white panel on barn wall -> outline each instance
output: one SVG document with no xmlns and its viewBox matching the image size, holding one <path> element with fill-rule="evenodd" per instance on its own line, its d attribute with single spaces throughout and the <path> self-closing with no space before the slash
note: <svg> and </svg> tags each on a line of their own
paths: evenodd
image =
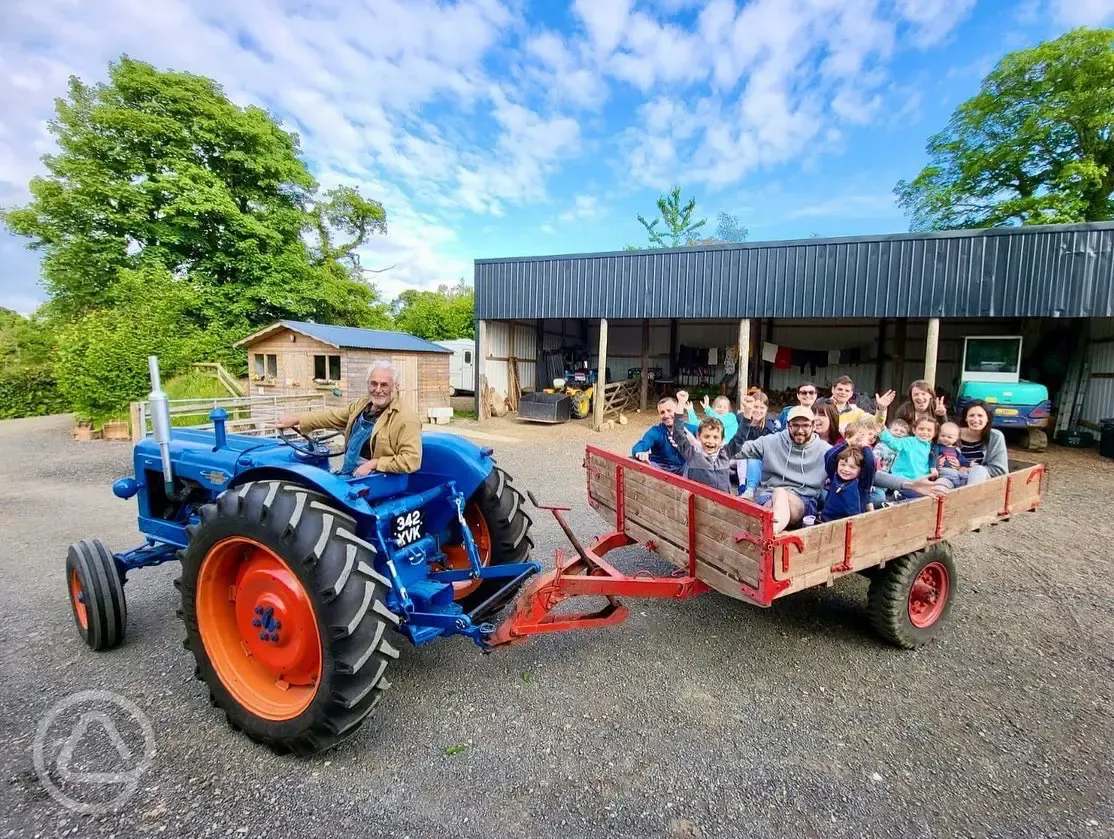
<svg viewBox="0 0 1114 839">
<path fill-rule="evenodd" d="M 488 358 L 508 358 L 511 345 L 511 324 L 505 321 L 488 321 L 487 333 L 488 347 Z"/>
<path fill-rule="evenodd" d="M 1114 378 L 1110 378 L 1114 372 L 1114 319 L 1091 319 L 1091 340 L 1099 342 L 1091 344 L 1088 356 L 1091 378 L 1088 384 L 1081 420 L 1093 424 L 1114 417 Z"/>
<path fill-rule="evenodd" d="M 524 359 L 534 359 L 536 355 L 536 332 L 533 326 L 515 325 L 512 346 L 513 354 L 520 362 Z"/>
</svg>

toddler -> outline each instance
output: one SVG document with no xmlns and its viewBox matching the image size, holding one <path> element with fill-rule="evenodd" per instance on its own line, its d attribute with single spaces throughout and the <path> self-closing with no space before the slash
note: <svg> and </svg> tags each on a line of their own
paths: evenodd
<svg viewBox="0 0 1114 839">
<path fill-rule="evenodd" d="M 958 448 L 960 430 L 957 424 L 952 422 L 945 422 L 940 427 L 936 442 L 933 447 L 931 457 L 933 466 L 938 473 L 938 479 L 953 488 L 965 486 L 967 482 L 967 476 L 971 464 Z"/>
<path fill-rule="evenodd" d="M 875 470 L 873 453 L 860 436 L 857 446 L 850 438 L 830 449 L 825 455 L 825 465 L 829 480 L 829 485 L 818 520 L 822 522 L 828 522 L 861 514 L 871 509 L 871 491 Z"/>
</svg>

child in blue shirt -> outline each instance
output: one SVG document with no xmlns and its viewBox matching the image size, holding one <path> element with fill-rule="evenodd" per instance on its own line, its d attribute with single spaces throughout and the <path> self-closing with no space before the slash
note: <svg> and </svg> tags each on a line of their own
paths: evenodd
<svg viewBox="0 0 1114 839">
<path fill-rule="evenodd" d="M 844 441 L 833 447 L 825 455 L 825 467 L 830 480 L 818 521 L 827 522 L 858 515 L 871 509 L 871 494 L 876 468 L 873 452 L 869 445 L 869 430 L 863 423 L 853 422 L 844 430 L 847 435 Z"/>
<path fill-rule="evenodd" d="M 880 434 L 880 441 L 897 453 L 891 469 L 892 474 L 911 480 L 928 477 L 932 471 L 931 458 L 931 451 L 937 432 L 937 425 L 934 419 L 927 417 L 918 419 L 913 429 L 913 436 L 905 437 L 897 437 L 887 429 L 883 429 Z"/>
</svg>

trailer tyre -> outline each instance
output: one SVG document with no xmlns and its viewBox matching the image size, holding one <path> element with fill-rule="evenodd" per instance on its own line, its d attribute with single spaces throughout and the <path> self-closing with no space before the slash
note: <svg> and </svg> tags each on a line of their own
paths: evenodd
<svg viewBox="0 0 1114 839">
<path fill-rule="evenodd" d="M 190 528 L 190 544 L 182 554 L 181 611 L 186 633 L 185 647 L 194 655 L 197 677 L 209 685 L 211 702 L 225 711 L 230 726 L 279 753 L 312 754 L 331 748 L 354 733 L 380 702 L 389 685 L 384 672 L 400 654 L 385 637 L 401 620 L 385 604 L 390 582 L 374 569 L 375 547 L 355 536 L 355 520 L 331 505 L 328 496 L 284 481 L 260 481 L 229 489 L 213 503 L 200 508 L 201 524 Z"/>
<path fill-rule="evenodd" d="M 886 640 L 899 647 L 913 649 L 929 641 L 936 633 L 950 612 L 956 589 L 956 571 L 951 546 L 942 542 L 890 562 L 872 577 L 868 593 L 869 615 L 872 626 Z"/>
<path fill-rule="evenodd" d="M 525 510 L 525 497 L 512 485 L 512 479 L 501 469 L 494 467 L 485 480 L 469 500 L 465 515 L 479 550 L 481 562 L 486 565 L 499 565 L 529 561 L 533 543 L 530 533 L 532 520 Z M 466 613 L 484 602 L 507 581 L 489 580 L 481 582 L 461 585 L 458 590 L 457 602 Z M 462 546 L 448 546 L 445 551 L 453 567 L 467 567 L 467 559 Z M 512 590 L 504 599 L 485 610 L 485 617 L 491 617 L 515 595 Z"/>
<path fill-rule="evenodd" d="M 120 645 L 124 638 L 127 620 L 127 609 L 122 579 L 114 557 L 100 540 L 92 539 L 72 544 L 68 551 L 66 563 L 66 576 L 72 611 L 79 634 L 88 646 L 95 651 L 109 650 Z"/>
</svg>

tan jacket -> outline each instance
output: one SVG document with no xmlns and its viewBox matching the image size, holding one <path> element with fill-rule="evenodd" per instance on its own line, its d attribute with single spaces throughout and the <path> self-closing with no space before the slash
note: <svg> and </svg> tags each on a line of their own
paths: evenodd
<svg viewBox="0 0 1114 839">
<path fill-rule="evenodd" d="M 418 470 L 422 461 L 421 420 L 411 409 L 401 404 L 396 397 L 379 417 L 374 426 L 370 440 L 372 459 L 377 460 L 376 471 L 387 473 L 412 473 Z M 364 396 L 351 402 L 343 408 L 331 408 L 298 416 L 300 430 L 306 433 L 323 428 L 343 429 L 347 440 L 355 421 L 368 404 L 370 397 Z"/>
</svg>

